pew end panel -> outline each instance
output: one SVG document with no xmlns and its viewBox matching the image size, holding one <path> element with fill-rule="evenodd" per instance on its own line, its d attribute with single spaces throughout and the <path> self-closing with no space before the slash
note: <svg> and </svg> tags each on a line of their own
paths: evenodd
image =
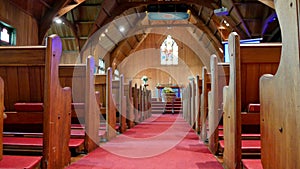
<svg viewBox="0 0 300 169">
<path fill-rule="evenodd" d="M 50 39 L 47 40 L 47 46 L 50 46 L 46 50 L 45 78 L 44 93 L 44 112 L 43 121 L 44 119 L 43 128 L 43 144 L 44 148 L 42 166 L 46 168 L 62 168 L 70 163 L 71 154 L 70 153 L 69 146 L 71 123 L 71 89 L 68 87 L 62 88 L 59 81 L 58 72 L 58 67 L 60 62 L 60 58 L 62 53 L 62 42 L 58 36 L 50 36 Z"/>
<path fill-rule="evenodd" d="M 196 118 L 195 123 L 195 131 L 198 133 L 200 133 L 201 125 L 201 119 L 200 117 L 201 113 L 200 109 L 201 111 L 201 101 L 202 85 L 202 80 L 198 74 L 196 77 L 196 115 L 195 120 Z"/>
<path fill-rule="evenodd" d="M 126 89 L 124 90 L 127 102 L 126 107 L 127 107 L 126 116 L 127 117 L 126 120 L 128 128 L 130 128 L 134 127 L 134 109 L 133 105 L 132 90 L 132 81 L 130 80 L 127 85 L 126 83 L 124 87 Z"/>
<path fill-rule="evenodd" d="M 2 160 L 3 156 L 3 128 L 4 112 L 4 82 L 2 78 L 0 76 L 0 161 Z"/>
<path fill-rule="evenodd" d="M 280 64 L 278 70 L 274 76 L 270 75 L 264 75 L 260 80 L 260 86 L 261 94 L 260 92 L 261 108 L 261 127 L 262 149 L 261 157 L 263 168 L 272 168 L 276 169 L 285 168 L 300 168 L 300 150 L 299 146 L 300 142 L 299 140 L 300 136 L 299 129 L 300 113 L 299 104 L 300 97 L 299 58 L 300 54 L 299 47 L 299 9 L 300 9 L 298 0 L 293 0 L 288 3 L 284 1 L 274 1 L 277 14 L 282 32 L 282 48 Z"/>
<path fill-rule="evenodd" d="M 219 125 L 222 125 L 223 107 L 223 87 L 229 84 L 229 63 L 218 63 L 217 56 L 212 54 L 211 59 L 211 66 L 210 64 L 211 72 L 211 90 L 209 93 L 209 98 L 210 98 L 208 103 L 209 111 L 208 115 L 209 123 L 209 134 L 208 136 L 209 140 L 208 144 L 210 151 L 214 154 L 218 154 L 219 150 Z"/>
<path fill-rule="evenodd" d="M 66 166 L 70 163 L 70 152 L 69 147 L 71 111 L 70 112 L 71 96 L 70 88 L 62 88 L 60 85 L 58 75 L 58 63 L 59 65 L 62 49 L 62 44 L 60 39 L 57 35 L 52 35 L 47 38 L 46 46 L 26 46 L 0 47 L 0 76 L 3 77 L 5 88 L 5 96 L 4 98 L 6 110 L 14 112 L 14 104 L 18 102 L 37 103 L 43 103 L 43 110 L 40 114 L 42 117 L 42 121 L 40 121 L 39 127 L 43 132 L 42 144 L 41 145 L 43 152 L 41 166 L 45 168 L 62 168 Z M 31 118 L 27 118 L 28 121 L 32 120 Z M 6 57 L 8 55 L 11 57 Z"/>
<path fill-rule="evenodd" d="M 113 80 L 112 73 L 112 69 L 110 66 L 107 70 L 106 83 L 106 119 L 106 123 L 107 139 L 110 140 L 117 136 L 116 127 L 116 114 L 117 110 L 115 105 L 113 95 L 113 90 L 112 92 L 113 87 L 112 78 Z"/>
<path fill-rule="evenodd" d="M 207 130 L 208 126 L 207 122 L 208 112 L 208 92 L 210 91 L 211 87 L 211 76 L 209 72 L 208 71 L 207 67 L 203 67 L 202 70 L 202 86 L 201 103 L 201 116 L 200 114 L 201 122 L 201 130 L 200 137 L 202 141 L 207 141 L 208 137 L 207 136 Z"/>
<path fill-rule="evenodd" d="M 85 139 L 85 151 L 90 152 L 99 147 L 100 139 L 99 135 L 100 123 L 100 112 L 99 101 L 97 97 L 100 93 L 95 93 L 94 76 L 94 67 L 95 63 L 94 58 L 93 56 L 88 56 L 87 59 L 85 75 L 86 76 L 85 85 L 85 130 L 86 134 Z"/>
<path fill-rule="evenodd" d="M 239 75 L 240 70 L 241 72 L 239 56 L 240 54 L 239 36 L 235 33 L 231 33 L 229 37 L 229 45 L 230 67 L 230 74 L 229 85 L 223 88 L 223 99 L 224 105 L 223 109 L 224 113 L 223 116 L 224 138 L 224 144 L 225 150 L 224 148 L 223 158 L 224 162 L 223 165 L 225 169 L 233 169 L 233 168 L 237 169 L 241 168 L 241 117 L 240 119 L 241 113 L 241 78 Z"/>
</svg>

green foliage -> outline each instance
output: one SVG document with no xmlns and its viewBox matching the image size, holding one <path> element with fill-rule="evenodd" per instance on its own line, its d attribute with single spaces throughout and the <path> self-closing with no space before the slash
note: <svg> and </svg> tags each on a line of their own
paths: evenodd
<svg viewBox="0 0 300 169">
<path fill-rule="evenodd" d="M 172 88 L 168 87 L 164 87 L 162 91 L 164 93 L 175 93 Z"/>
</svg>

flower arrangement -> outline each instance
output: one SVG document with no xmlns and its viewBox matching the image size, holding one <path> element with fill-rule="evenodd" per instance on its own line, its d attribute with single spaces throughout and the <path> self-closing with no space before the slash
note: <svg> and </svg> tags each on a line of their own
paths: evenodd
<svg viewBox="0 0 300 169">
<path fill-rule="evenodd" d="M 163 93 L 175 93 L 172 88 L 168 87 L 164 87 L 162 90 Z"/>
<path fill-rule="evenodd" d="M 162 102 L 174 102 L 174 101 L 176 97 L 176 95 L 172 88 L 168 87 L 164 87 L 162 90 L 161 97 L 162 95 Z"/>
<path fill-rule="evenodd" d="M 146 84 L 148 80 L 148 77 L 146 76 L 142 76 L 141 80 L 145 83 L 143 84 Z"/>
</svg>

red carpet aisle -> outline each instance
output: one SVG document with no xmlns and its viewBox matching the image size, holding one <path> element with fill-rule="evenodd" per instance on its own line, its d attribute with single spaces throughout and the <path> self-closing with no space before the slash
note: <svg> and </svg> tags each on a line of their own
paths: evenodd
<svg viewBox="0 0 300 169">
<path fill-rule="evenodd" d="M 217 169 L 222 167 L 213 155 L 209 151 L 206 145 L 199 141 L 198 137 L 180 115 L 160 115 L 154 114 L 151 118 L 129 130 L 124 134 L 120 135 L 116 138 L 104 144 L 99 148 L 68 167 L 70 169 L 178 169 Z"/>
</svg>

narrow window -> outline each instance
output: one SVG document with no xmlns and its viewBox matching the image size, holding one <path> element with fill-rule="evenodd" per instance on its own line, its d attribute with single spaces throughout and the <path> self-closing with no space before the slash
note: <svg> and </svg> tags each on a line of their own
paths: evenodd
<svg viewBox="0 0 300 169">
<path fill-rule="evenodd" d="M 98 71 L 99 74 L 106 74 L 105 69 L 105 63 L 103 59 L 99 58 L 99 62 Z"/>
<path fill-rule="evenodd" d="M 160 49 L 161 53 L 161 65 L 178 65 L 178 46 L 176 42 L 175 42 L 169 34 L 162 44 Z"/>
<path fill-rule="evenodd" d="M 8 25 L 0 21 L 0 46 L 3 46 L 16 45 L 16 33 L 15 29 Z"/>
<path fill-rule="evenodd" d="M 114 71 L 114 78 L 115 80 L 119 80 L 120 78 L 119 72 L 116 68 Z"/>
</svg>

